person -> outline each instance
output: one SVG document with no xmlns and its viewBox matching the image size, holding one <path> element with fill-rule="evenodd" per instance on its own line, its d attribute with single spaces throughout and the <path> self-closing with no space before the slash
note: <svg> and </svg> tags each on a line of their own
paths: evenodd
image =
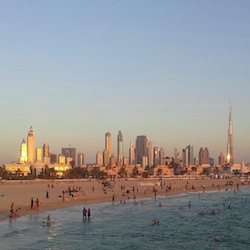
<svg viewBox="0 0 250 250">
<path fill-rule="evenodd" d="M 46 199 L 50 198 L 49 197 L 49 193 L 50 192 L 46 191 Z"/>
<path fill-rule="evenodd" d="M 112 197 L 112 201 L 114 204 L 115 198 L 115 194 L 113 194 Z"/>
<path fill-rule="evenodd" d="M 88 217 L 89 220 L 91 215 L 91 210 L 90 211 L 89 207 L 87 211 Z"/>
<path fill-rule="evenodd" d="M 62 191 L 62 199 L 63 203 L 65 199 L 65 193 L 66 192 Z"/>
<path fill-rule="evenodd" d="M 35 204 L 36 202 L 36 209 L 39 210 L 39 207 L 40 203 L 37 197 Z"/>
<path fill-rule="evenodd" d="M 191 204 L 191 201 L 189 201 L 188 205 L 190 208 Z"/>
<path fill-rule="evenodd" d="M 32 210 L 34 205 L 34 200 L 32 196 L 31 201 L 31 203 L 30 206 Z"/>
<path fill-rule="evenodd" d="M 204 215 L 205 213 L 203 210 L 198 213 L 200 215 Z"/>
<path fill-rule="evenodd" d="M 51 221 L 50 215 L 48 215 L 46 219 L 46 225 L 50 225 Z"/>
<path fill-rule="evenodd" d="M 83 213 L 83 219 L 86 219 L 87 215 L 87 210 L 84 206 L 82 213 Z"/>
</svg>

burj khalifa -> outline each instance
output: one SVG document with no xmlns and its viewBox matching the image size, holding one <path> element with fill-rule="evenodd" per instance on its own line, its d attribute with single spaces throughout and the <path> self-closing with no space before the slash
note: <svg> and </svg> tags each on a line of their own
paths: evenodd
<svg viewBox="0 0 250 250">
<path fill-rule="evenodd" d="M 232 112 L 232 107 L 231 102 L 230 100 L 229 115 L 229 122 L 228 135 L 227 152 L 227 162 L 229 165 L 233 165 L 234 161 L 233 150 L 233 129 Z"/>
</svg>

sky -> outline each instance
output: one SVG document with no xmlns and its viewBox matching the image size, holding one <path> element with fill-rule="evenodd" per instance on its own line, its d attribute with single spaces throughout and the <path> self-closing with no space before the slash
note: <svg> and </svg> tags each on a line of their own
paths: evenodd
<svg viewBox="0 0 250 250">
<path fill-rule="evenodd" d="M 0 164 L 5 164 L 19 159 L 21 141 L 26 138 L 31 125 L 35 129 L 35 147 L 41 147 L 45 143 L 49 143 L 51 153 L 61 153 L 61 147 L 74 147 L 85 155 L 85 163 L 95 163 L 97 151 L 103 151 L 105 146 L 105 134 L 108 130 L 112 136 L 113 155 L 116 155 L 118 130 L 122 131 L 124 142 L 124 155 L 128 156 L 129 142 L 134 143 L 137 135 L 146 135 L 156 146 L 164 148 L 165 155 L 170 157 L 174 155 L 174 147 L 180 151 L 190 144 L 194 145 L 194 155 L 198 156 L 199 147 L 207 147 L 212 158 L 217 162 L 220 152 L 226 153 L 230 99 L 232 106 L 235 162 L 250 162 L 250 106 L 249 102 L 250 84 L 250 0 L 213 0 L 209 1 L 189 0 L 166 1 L 162 0 L 88 0 L 29 0 L 0 0 L 0 133 Z"/>
</svg>

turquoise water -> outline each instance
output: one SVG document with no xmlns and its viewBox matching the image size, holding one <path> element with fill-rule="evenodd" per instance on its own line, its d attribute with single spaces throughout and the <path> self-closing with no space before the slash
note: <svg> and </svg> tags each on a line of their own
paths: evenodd
<svg viewBox="0 0 250 250">
<path fill-rule="evenodd" d="M 133 200 L 125 204 L 107 202 L 95 205 L 85 205 L 92 210 L 92 215 L 90 220 L 82 221 L 82 210 L 83 206 L 76 206 L 59 210 L 36 216 L 24 216 L 10 223 L 8 220 L 0 222 L 0 249 L 89 249 L 205 249 L 250 249 L 250 188 L 245 188 L 235 192 L 232 190 L 216 192 L 207 192 L 203 194 L 194 193 L 184 194 L 176 196 L 164 196 L 137 200 L 137 205 L 133 205 Z M 51 226 L 41 226 L 48 213 L 52 217 Z M 151 219 L 156 219 L 160 221 L 160 225 L 151 225 Z M 209 215 L 210 210 L 216 210 L 216 215 Z M 202 216 L 197 214 L 203 209 L 206 214 Z M 189 201 L 191 201 L 191 207 L 187 206 Z M 159 201 L 163 206 L 159 208 Z M 217 235 L 218 241 L 214 240 Z M 183 206 L 183 210 L 179 209 Z"/>
</svg>

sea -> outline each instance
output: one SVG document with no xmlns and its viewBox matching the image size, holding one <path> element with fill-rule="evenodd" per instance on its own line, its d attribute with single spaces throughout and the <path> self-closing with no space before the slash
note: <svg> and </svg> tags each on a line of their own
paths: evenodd
<svg viewBox="0 0 250 250">
<path fill-rule="evenodd" d="M 11 249 L 50 249 L 56 250 L 85 249 L 89 250 L 104 249 L 110 250 L 115 249 L 186 249 L 198 250 L 205 249 L 225 249 L 244 250 L 250 249 L 250 187 L 235 190 L 207 191 L 203 193 L 194 192 L 177 195 L 166 195 L 134 200 L 126 200 L 125 204 L 119 201 L 96 204 L 84 204 L 48 212 L 43 214 L 24 216 L 12 221 L 6 220 L 0 222 L 0 249 L 6 250 Z M 82 210 L 84 206 L 91 209 L 91 218 L 87 219 L 82 219 Z M 51 226 L 45 226 L 44 222 L 49 213 L 51 220 Z M 158 220 L 160 224 L 152 224 L 152 220 Z M 204 215 L 199 215 L 200 211 L 204 211 Z"/>
</svg>

